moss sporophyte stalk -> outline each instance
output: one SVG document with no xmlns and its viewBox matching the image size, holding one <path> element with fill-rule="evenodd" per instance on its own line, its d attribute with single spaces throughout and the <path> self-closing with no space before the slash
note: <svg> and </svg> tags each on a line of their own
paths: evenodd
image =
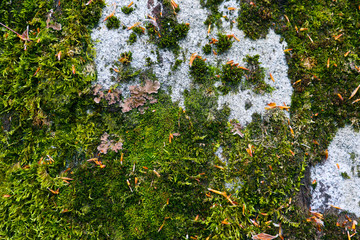
<svg viewBox="0 0 360 240">
<path fill-rule="evenodd" d="M 243 67 L 230 59 L 213 63 L 196 55 L 191 66 L 181 57 L 180 41 L 186 37 L 192 25 L 181 22 L 175 16 L 181 12 L 181 2 L 162 1 L 163 9 L 154 15 L 158 27 L 149 21 L 131 29 L 132 39 L 139 37 L 145 31 L 139 26 L 146 26 L 145 32 L 156 45 L 154 51 L 161 55 L 159 48 L 174 51 L 177 60 L 172 63 L 174 72 L 187 67 L 194 84 L 184 92 L 184 108 L 173 102 L 168 89 L 162 89 L 151 67 L 138 69 L 133 67 L 135 57 L 129 49 L 121 49 L 118 56 L 109 64 L 119 85 L 131 81 L 130 96 L 123 95 L 116 85 L 108 89 L 95 85 L 97 78 L 94 68 L 95 51 L 90 36 L 90 30 L 97 27 L 105 4 L 103 0 L 51 1 L 16 0 L 0 2 L 0 22 L 13 30 L 0 27 L 0 133 L 0 237 L 8 239 L 95 239 L 181 239 L 187 236 L 192 239 L 258 239 L 266 234 L 286 239 L 356 239 L 359 226 L 355 224 L 357 217 L 333 207 L 322 214 L 309 210 L 310 186 L 317 188 L 320 184 L 309 182 L 309 167 L 327 158 L 326 149 L 338 128 L 350 123 L 356 130 L 359 126 L 359 93 L 355 90 L 359 84 L 359 4 L 354 1 L 278 1 L 270 0 L 244 1 L 235 6 L 239 11 L 238 26 L 251 39 L 264 38 L 270 26 L 284 38 L 288 45 L 285 52 L 289 68 L 288 73 L 294 90 L 288 119 L 285 112 L 289 107 L 270 104 L 264 115 L 254 114 L 252 122 L 245 126 L 234 120 L 229 122 L 230 109 L 226 106 L 218 106 L 217 99 L 244 86 L 256 94 L 266 94 L 272 91 L 259 56 L 250 55 L 243 59 Z M 211 11 L 204 29 L 214 29 L 221 24 L 221 1 L 205 1 L 201 4 Z M 210 49 L 219 52 L 219 58 L 230 52 L 234 39 L 220 32 L 216 44 L 211 44 Z M 349 171 L 341 169 L 338 173 L 349 182 Z M 135 15 L 141 2 L 135 2 L 138 6 L 126 5 L 135 10 L 127 16 Z M 116 22 L 115 12 L 104 24 Z M 148 58 L 147 65 L 155 65 Z M 220 88 L 213 85 L 220 81 Z"/>
</svg>

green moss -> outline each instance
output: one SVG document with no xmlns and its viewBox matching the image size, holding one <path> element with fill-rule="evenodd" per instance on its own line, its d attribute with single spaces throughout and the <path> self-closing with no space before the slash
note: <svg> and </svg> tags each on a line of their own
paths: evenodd
<svg viewBox="0 0 360 240">
<path fill-rule="evenodd" d="M 202 49 L 205 54 L 210 54 L 212 49 L 210 44 L 206 44 L 205 47 L 204 45 Z"/>
<path fill-rule="evenodd" d="M 123 65 L 127 65 L 131 63 L 130 62 L 132 61 L 132 52 L 130 51 L 126 52 L 124 52 L 120 54 L 119 63 L 120 61 Z"/>
<path fill-rule="evenodd" d="M 219 33 L 217 36 L 218 36 L 218 40 L 214 45 L 216 46 L 217 50 L 218 53 L 220 54 L 230 49 L 232 45 L 233 41 L 230 39 L 232 38 L 227 36 L 227 35 Z"/>
<path fill-rule="evenodd" d="M 158 18 L 157 23 L 158 27 L 155 27 L 153 24 L 149 23 L 146 26 L 146 28 L 151 40 L 155 42 L 159 48 L 166 48 L 171 50 L 178 54 L 180 48 L 178 44 L 178 41 L 185 38 L 189 29 L 189 25 L 184 23 L 177 23 L 176 16 L 172 8 L 170 1 L 164 1 L 163 6 L 164 8 L 161 16 L 160 13 L 154 17 Z"/>
<path fill-rule="evenodd" d="M 183 60 L 177 59 L 174 64 L 171 68 L 172 71 L 176 71 L 178 68 L 183 62 Z"/>
<path fill-rule="evenodd" d="M 160 30 L 161 37 L 158 41 L 158 46 L 161 48 L 169 48 L 178 51 L 179 49 L 178 41 L 186 37 L 187 33 L 189 30 L 189 26 L 184 23 L 180 24 L 170 18 L 166 18 L 161 20 L 161 32 Z"/>
<path fill-rule="evenodd" d="M 127 42 L 131 45 L 136 42 L 137 38 L 137 37 L 136 33 L 132 32 L 129 37 L 128 41 Z"/>
<path fill-rule="evenodd" d="M 246 71 L 246 78 L 245 85 L 247 85 L 251 87 L 255 93 L 260 94 L 268 93 L 272 91 L 273 89 L 271 86 L 265 83 L 265 70 L 264 68 L 260 66 L 261 62 L 259 62 L 259 55 L 255 55 L 251 57 L 251 56 L 247 55 L 245 59 L 242 59 L 247 63 L 246 67 L 250 70 Z"/>
<path fill-rule="evenodd" d="M 342 175 L 343 179 L 350 179 L 350 176 L 346 173 L 348 172 L 341 172 L 341 177 Z"/>
<path fill-rule="evenodd" d="M 134 10 L 134 8 L 132 7 L 123 6 L 121 9 L 124 14 L 129 14 L 133 12 Z"/>
<path fill-rule="evenodd" d="M 138 27 L 135 27 L 131 30 L 134 30 L 132 31 L 139 35 L 145 34 L 144 33 L 144 32 L 142 28 Z"/>
<path fill-rule="evenodd" d="M 261 38 L 264 38 L 267 34 L 272 22 L 274 22 L 279 16 L 279 6 L 282 2 L 271 0 L 261 0 L 256 2 L 246 1 L 242 4 L 239 12 L 239 16 L 237 20 L 239 29 L 243 30 L 246 36 L 254 40 Z"/>
<path fill-rule="evenodd" d="M 107 21 L 106 25 L 108 29 L 118 29 L 120 26 L 120 22 L 116 16 L 111 16 L 111 17 L 107 19 Z"/>
<path fill-rule="evenodd" d="M 238 88 L 244 76 L 244 70 L 241 69 L 231 64 L 224 64 L 222 67 L 221 77 L 220 77 L 222 84 L 219 88 L 219 90 L 225 94 L 227 94 L 230 90 Z"/>
<path fill-rule="evenodd" d="M 195 83 L 204 84 L 208 82 L 210 77 L 210 69 L 208 65 L 206 64 L 205 60 L 199 58 L 195 58 L 195 59 L 190 67 L 190 74 L 193 78 Z"/>
</svg>

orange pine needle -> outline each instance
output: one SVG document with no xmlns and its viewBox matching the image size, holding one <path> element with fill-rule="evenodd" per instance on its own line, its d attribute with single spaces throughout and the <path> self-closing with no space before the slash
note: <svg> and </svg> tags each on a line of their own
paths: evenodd
<svg viewBox="0 0 360 240">
<path fill-rule="evenodd" d="M 340 168 L 340 167 L 338 163 L 336 165 L 339 170 Z"/>
<path fill-rule="evenodd" d="M 216 165 L 213 166 L 219 169 L 224 170 L 224 167 Z"/>
<path fill-rule="evenodd" d="M 127 7 L 130 8 L 133 4 L 133 0 Z"/>
<path fill-rule="evenodd" d="M 189 65 L 192 66 L 193 62 L 196 58 L 197 57 L 197 53 L 193 53 L 190 58 L 190 60 Z"/>
<path fill-rule="evenodd" d="M 156 174 L 157 178 L 158 177 L 162 176 L 155 170 L 152 171 Z"/>
<path fill-rule="evenodd" d="M 231 10 L 236 10 L 236 8 L 234 7 L 228 7 L 228 10 L 233 11 Z"/>
<path fill-rule="evenodd" d="M 239 66 L 237 67 L 243 70 L 250 71 L 249 69 L 241 66 Z"/>
<path fill-rule="evenodd" d="M 341 208 L 333 205 L 330 205 L 331 207 L 341 210 Z"/>
<path fill-rule="evenodd" d="M 169 143 L 171 143 L 172 138 L 173 140 L 173 136 L 170 132 L 169 139 Z"/>
<path fill-rule="evenodd" d="M 130 30 L 135 27 L 141 24 L 140 22 L 136 22 L 135 24 L 127 28 L 127 30 Z"/>
<path fill-rule="evenodd" d="M 331 67 L 330 66 L 330 58 L 328 58 L 327 63 L 327 68 Z"/>
<path fill-rule="evenodd" d="M 116 9 L 116 3 L 114 3 L 113 6 L 114 6 L 114 10 L 112 11 L 110 15 L 107 16 L 104 20 L 104 22 L 108 20 L 110 17 L 114 16 Z"/>
<path fill-rule="evenodd" d="M 58 59 L 59 62 L 61 58 L 61 51 L 59 51 L 56 55 L 56 56 Z"/>
<path fill-rule="evenodd" d="M 351 99 L 354 95 L 355 97 L 355 95 L 359 89 L 360 87 L 360 83 L 357 88 L 353 91 L 349 99 Z"/>
<path fill-rule="evenodd" d="M 211 24 L 209 24 L 207 34 L 209 35 L 211 31 Z"/>
<path fill-rule="evenodd" d="M 284 52 L 288 52 L 294 49 L 285 49 Z"/>
<path fill-rule="evenodd" d="M 269 74 L 272 81 L 275 82 L 275 81 L 271 73 Z"/>
<path fill-rule="evenodd" d="M 233 34 L 232 33 L 233 38 L 239 42 L 240 42 L 240 39 L 238 38 Z"/>
<path fill-rule="evenodd" d="M 76 66 L 72 65 L 72 73 L 75 74 L 76 72 L 75 67 Z"/>
<path fill-rule="evenodd" d="M 357 99 L 351 103 L 353 104 L 360 101 L 360 97 L 359 99 Z"/>
<path fill-rule="evenodd" d="M 342 102 L 344 100 L 342 96 L 340 95 L 342 94 L 337 94 L 337 95 Z"/>
<path fill-rule="evenodd" d="M 12 196 L 10 195 L 6 194 L 2 196 L 5 198 L 8 198 Z"/>
<path fill-rule="evenodd" d="M 337 40 L 344 34 L 340 34 L 336 36 L 334 36 L 335 41 L 336 40 Z"/>
<path fill-rule="evenodd" d="M 295 153 L 291 150 L 289 150 L 290 153 L 294 156 L 295 156 Z"/>
<path fill-rule="evenodd" d="M 295 137 L 294 132 L 291 126 L 289 126 L 290 130 L 292 136 Z"/>
<path fill-rule="evenodd" d="M 344 58 L 345 56 L 346 58 L 351 51 L 350 50 L 344 54 Z"/>
<path fill-rule="evenodd" d="M 214 55 L 217 55 L 216 51 L 214 49 L 213 51 Z"/>
<path fill-rule="evenodd" d="M 39 72 L 40 68 L 40 67 L 38 67 L 33 76 L 37 76 L 35 75 Z"/>
<path fill-rule="evenodd" d="M 56 195 L 59 194 L 59 188 L 56 190 L 55 191 L 49 188 L 47 189 L 52 193 Z"/>
</svg>

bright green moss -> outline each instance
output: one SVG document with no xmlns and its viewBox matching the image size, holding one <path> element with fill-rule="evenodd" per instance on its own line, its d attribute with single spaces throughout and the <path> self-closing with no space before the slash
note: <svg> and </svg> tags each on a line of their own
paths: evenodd
<svg viewBox="0 0 360 240">
<path fill-rule="evenodd" d="M 212 49 L 210 44 L 206 44 L 205 47 L 204 45 L 202 49 L 205 54 L 210 54 Z"/>
<path fill-rule="evenodd" d="M 136 33 L 132 32 L 129 37 L 128 41 L 127 42 L 131 45 L 136 42 L 137 38 L 137 37 Z"/>
<path fill-rule="evenodd" d="M 124 14 L 129 14 L 133 12 L 134 10 L 134 8 L 132 7 L 123 6 L 121 9 Z"/>
<path fill-rule="evenodd" d="M 232 45 L 233 41 L 232 42 L 231 38 L 224 34 L 220 33 L 216 36 L 218 36 L 218 43 L 217 41 L 214 45 L 216 46 L 217 50 L 218 53 L 220 54 L 230 49 Z"/>
<path fill-rule="evenodd" d="M 108 29 L 118 29 L 120 27 L 120 23 L 119 19 L 115 16 L 111 16 L 111 17 L 107 19 L 107 21 L 106 25 Z"/>
</svg>

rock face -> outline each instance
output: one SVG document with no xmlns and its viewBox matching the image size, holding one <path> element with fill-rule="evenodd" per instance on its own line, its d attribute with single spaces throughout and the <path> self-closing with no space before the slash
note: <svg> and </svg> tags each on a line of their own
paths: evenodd
<svg viewBox="0 0 360 240">
<path fill-rule="evenodd" d="M 107 88 L 116 83 L 110 79 L 114 74 L 110 72 L 113 62 L 117 60 L 122 52 L 132 51 L 132 59 L 131 66 L 136 69 L 146 69 L 146 57 L 155 63 L 150 66 L 164 89 L 171 87 L 173 101 L 179 101 L 180 106 L 184 106 L 183 90 L 190 89 L 192 81 L 189 72 L 189 61 L 191 54 L 196 53 L 207 59 L 206 62 L 213 65 L 223 64 L 231 60 L 244 66 L 244 59 L 246 55 L 260 55 L 260 61 L 266 72 L 265 82 L 274 88 L 273 92 L 262 95 L 256 94 L 251 90 L 246 90 L 221 96 L 218 100 L 219 107 L 227 103 L 231 110 L 230 118 L 235 118 L 239 120 L 241 125 L 245 125 L 251 121 L 251 115 L 256 112 L 264 113 L 266 104 L 274 102 L 279 105 L 291 103 L 292 88 L 287 75 L 288 68 L 283 51 L 287 47 L 285 42 L 280 43 L 280 36 L 270 30 L 266 38 L 255 41 L 246 38 L 243 32 L 231 24 L 237 17 L 237 11 L 228 11 L 228 7 L 236 6 L 235 1 L 225 2 L 218 7 L 229 20 L 222 19 L 222 29 L 212 28 L 208 35 L 208 26 L 203 24 L 209 14 L 207 9 L 202 8 L 199 1 L 185 0 L 176 1 L 180 9 L 176 16 L 179 23 L 190 23 L 190 28 L 187 37 L 179 42 L 181 48 L 179 56 L 168 50 L 159 49 L 153 43 L 149 43 L 149 38 L 146 34 L 139 36 L 137 41 L 131 45 L 127 43 L 131 31 L 126 28 L 140 21 L 144 27 L 146 22 L 153 22 L 146 16 L 154 14 L 161 5 L 157 0 L 136 2 L 135 10 L 128 16 L 121 12 L 121 6 L 117 6 L 115 15 L 119 18 L 124 28 L 113 30 L 108 30 L 103 22 L 106 16 L 112 12 L 114 0 L 106 0 L 107 6 L 104 10 L 98 28 L 93 31 L 92 36 L 93 40 L 97 41 L 96 46 L 97 55 L 96 60 L 98 75 L 98 83 Z M 234 41 L 230 50 L 218 55 L 213 54 L 205 55 L 202 50 L 202 46 L 209 43 L 209 39 L 216 38 L 219 32 L 226 34 L 234 34 L 240 41 Z M 175 71 L 171 69 L 177 59 L 183 61 Z M 125 95 L 129 93 L 128 84 L 122 84 L 121 87 Z M 247 101 L 251 103 L 251 108 L 245 107 Z M 274 79 L 274 83 L 270 78 L 270 72 Z"/>
<path fill-rule="evenodd" d="M 326 209 L 331 207 L 331 205 L 338 207 L 360 216 L 360 155 L 360 133 L 355 133 L 350 126 L 346 126 L 345 128 L 339 129 L 335 137 L 329 146 L 328 151 L 328 159 L 323 163 L 312 168 L 311 173 L 311 180 L 317 180 L 317 185 L 312 194 L 312 201 L 311 206 L 312 210 L 323 212 Z"/>
</svg>

